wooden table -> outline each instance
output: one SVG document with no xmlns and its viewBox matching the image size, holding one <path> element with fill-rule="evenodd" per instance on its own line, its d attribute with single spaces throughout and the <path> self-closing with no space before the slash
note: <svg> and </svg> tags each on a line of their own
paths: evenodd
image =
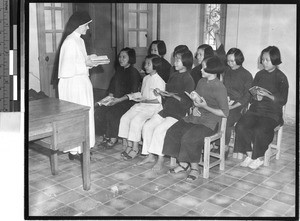
<svg viewBox="0 0 300 221">
<path fill-rule="evenodd" d="M 57 99 L 58 98 L 47 98 L 45 99 L 35 100 L 29 102 L 29 141 L 34 141 L 47 148 L 51 149 L 50 161 L 52 174 L 54 175 L 58 174 L 57 151 L 65 151 L 73 148 L 81 145 L 83 154 L 82 166 L 83 170 L 83 190 L 90 190 L 90 165 L 89 130 L 89 111 L 90 107 L 85 106 Z"/>
</svg>

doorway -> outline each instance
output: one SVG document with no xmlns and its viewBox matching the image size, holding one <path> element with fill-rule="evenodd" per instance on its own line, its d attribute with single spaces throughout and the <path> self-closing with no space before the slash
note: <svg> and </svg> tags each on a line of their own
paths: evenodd
<svg viewBox="0 0 300 221">
<path fill-rule="evenodd" d="M 40 83 L 41 89 L 47 96 L 51 97 L 55 97 L 55 90 L 51 82 L 55 60 L 56 52 L 60 42 L 65 25 L 72 13 L 72 4 L 62 3 L 36 3 L 37 7 L 37 27 L 38 37 L 39 63 Z"/>
</svg>

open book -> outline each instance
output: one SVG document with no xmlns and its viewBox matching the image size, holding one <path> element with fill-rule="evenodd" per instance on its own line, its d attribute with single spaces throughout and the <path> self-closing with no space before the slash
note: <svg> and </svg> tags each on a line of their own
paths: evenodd
<svg viewBox="0 0 300 221">
<path fill-rule="evenodd" d="M 193 101 L 198 102 L 196 103 L 201 103 L 203 101 L 200 96 L 196 91 L 191 91 L 193 92 L 189 93 L 185 91 L 185 94 Z"/>
<path fill-rule="evenodd" d="M 105 106 L 109 105 L 112 101 L 114 97 L 110 96 L 106 96 L 106 97 L 97 102 L 99 106 L 105 105 L 103 106 Z"/>
<path fill-rule="evenodd" d="M 250 88 L 249 91 L 252 95 L 255 100 L 259 100 L 259 102 L 262 98 L 259 94 L 258 96 L 258 91 L 263 91 L 269 94 L 273 94 L 271 92 L 264 88 L 258 86 L 254 86 Z"/>
<path fill-rule="evenodd" d="M 129 99 L 129 100 L 140 101 L 144 99 L 141 94 L 141 92 L 137 92 L 128 94 L 127 95 Z"/>
</svg>

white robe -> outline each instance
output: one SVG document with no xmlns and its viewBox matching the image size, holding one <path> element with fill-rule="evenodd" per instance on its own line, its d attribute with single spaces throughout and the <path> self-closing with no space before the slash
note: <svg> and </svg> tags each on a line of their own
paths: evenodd
<svg viewBox="0 0 300 221">
<path fill-rule="evenodd" d="M 59 58 L 59 72 L 58 70 L 59 84 L 58 86 L 59 90 L 59 99 L 91 107 L 89 111 L 89 129 L 90 147 L 93 147 L 95 144 L 95 137 L 94 114 L 94 109 L 93 88 L 91 82 L 89 78 L 89 72 L 85 62 L 87 57 L 87 54 L 83 39 L 79 36 L 81 35 L 73 31 L 65 40 L 62 45 Z M 82 149 L 80 147 L 76 147 L 69 152 L 76 153 L 82 153 Z"/>
</svg>

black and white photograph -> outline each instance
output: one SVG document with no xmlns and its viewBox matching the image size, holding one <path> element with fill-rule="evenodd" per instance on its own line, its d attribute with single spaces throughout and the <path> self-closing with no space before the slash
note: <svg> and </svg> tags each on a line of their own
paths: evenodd
<svg viewBox="0 0 300 221">
<path fill-rule="evenodd" d="M 16 207 L 22 219 L 183 219 L 246 220 L 279 219 L 299 220 L 299 153 L 298 126 L 299 108 L 299 6 L 296 1 L 288 1 L 284 4 L 264 2 L 259 3 L 201 2 L 158 2 L 46 1 L 15 0 L 10 3 L 10 12 L 18 10 L 20 15 L 15 18 L 10 13 L 10 44 L 5 42 L 5 13 L 1 22 L 4 48 L 2 59 L 3 74 L 0 91 L 0 134 L 3 144 L 11 149 L 2 167 L 6 167 L 16 160 L 19 177 L 15 178 L 9 170 L 5 172 L 5 182 L 12 178 L 18 191 L 8 190 L 9 184 L 3 186 L 9 206 L 17 195 L 22 203 Z M 2 0 L 0 11 L 6 13 L 9 1 Z M 9 61 L 9 68 L 15 71 L 7 71 L 5 61 Z M 17 148 L 21 153 L 15 154 Z"/>
</svg>

